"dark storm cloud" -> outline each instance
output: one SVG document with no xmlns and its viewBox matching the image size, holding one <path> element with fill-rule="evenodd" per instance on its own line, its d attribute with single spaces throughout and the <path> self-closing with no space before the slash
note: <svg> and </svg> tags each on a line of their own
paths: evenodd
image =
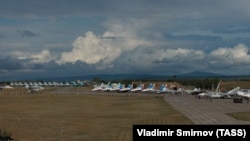
<svg viewBox="0 0 250 141">
<path fill-rule="evenodd" d="M 21 35 L 19 36 L 26 37 L 37 37 L 40 35 L 38 34 L 37 34 L 31 31 L 27 30 L 17 30 L 17 32 Z"/>
<path fill-rule="evenodd" d="M 89 73 L 89 70 L 92 69 L 94 70 L 95 67 L 79 61 L 76 61 L 73 65 L 72 63 L 68 63 L 61 65 L 59 65 L 54 61 L 53 60 L 45 63 L 37 62 L 35 62 L 33 58 L 19 59 L 13 56 L 10 56 L 6 55 L 1 57 L 0 58 L 0 71 L 4 71 L 21 72 L 27 70 L 31 71 L 31 70 L 35 72 L 36 71 L 44 71 L 49 73 L 47 74 L 51 74 L 48 72 L 57 72 L 55 71 L 62 72 L 66 71 L 68 72 L 72 72 L 85 73 Z M 66 74 L 64 75 L 69 75 L 67 74 Z"/>
<path fill-rule="evenodd" d="M 0 7 L 0 14 L 3 15 L 13 17 L 20 16 L 24 17 L 41 16 L 47 16 L 51 17 L 58 16 L 69 16 L 74 15 L 91 16 L 109 13 L 109 11 L 116 8 L 115 6 L 117 3 L 116 1 L 112 1 L 100 0 L 97 1 L 93 0 L 59 0 L 61 1 L 53 0 L 46 0 L 42 1 L 34 0 L 23 0 L 21 1 L 17 0 L 15 1 L 2 1 Z"/>
<path fill-rule="evenodd" d="M 5 56 L 0 58 L 0 70 L 12 71 L 29 70 L 52 70 L 61 69 L 65 66 L 61 66 L 52 61 L 47 63 L 34 63 L 33 64 L 32 59 L 19 59 L 9 56 Z"/>
<path fill-rule="evenodd" d="M 195 40 L 193 41 L 197 40 L 210 41 L 217 41 L 222 40 L 222 37 L 218 36 L 202 35 L 191 34 L 187 35 L 173 35 L 169 33 L 165 34 L 165 35 L 167 39 L 178 40 Z"/>
<path fill-rule="evenodd" d="M 218 56 L 223 56 L 223 50 L 217 50 L 218 47 L 228 50 L 239 43 L 250 45 L 248 38 L 250 33 L 249 25 L 250 21 L 249 1 L 245 0 L 188 0 L 96 0 L 10 0 L 0 2 L 0 24 L 1 54 L 9 53 L 17 51 L 25 52 L 14 56 L 17 58 L 1 57 L 0 61 L 3 62 L 0 66 L 0 70 L 10 70 L 18 72 L 24 70 L 39 71 L 43 71 L 49 75 L 64 75 L 79 74 L 102 73 L 124 73 L 129 72 L 134 73 L 143 72 L 147 73 L 161 71 L 165 73 L 182 71 L 218 69 L 221 70 L 219 63 L 223 63 L 223 68 L 231 68 L 227 71 L 231 71 L 235 68 L 227 66 L 233 65 L 228 61 L 234 61 L 238 57 L 225 59 L 218 57 L 207 58 L 213 50 L 215 52 L 222 51 Z M 247 61 L 237 61 L 238 65 L 245 65 Z M 243 60 L 249 57 L 249 54 L 241 58 Z M 43 38 L 33 38 L 43 36 Z M 207 61 L 211 61 L 208 63 L 203 63 Z"/>
<path fill-rule="evenodd" d="M 229 0 L 222 0 L 218 1 L 204 0 L 203 1 L 197 0 L 188 1 L 178 0 L 124 0 L 59 0 L 61 1 L 53 0 L 45 0 L 41 1 L 35 0 L 17 0 L 13 1 L 1 1 L 0 8 L 0 14 L 6 16 L 53 16 L 69 16 L 73 15 L 84 16 L 103 16 L 118 15 L 123 16 L 127 15 L 131 17 L 134 16 L 145 16 L 154 15 L 159 16 L 160 14 L 164 14 L 177 17 L 186 15 L 188 13 L 194 14 L 198 17 L 203 17 L 202 13 L 209 14 L 207 13 L 217 14 L 212 12 L 221 11 L 219 14 L 223 14 L 224 9 L 228 10 L 229 8 L 233 7 L 237 9 L 241 6 L 237 5 L 238 1 L 236 2 Z M 240 1 L 244 4 L 250 4 L 246 1 Z M 237 14 L 234 10 L 233 13 Z M 239 11 L 240 13 L 245 11 Z"/>
<path fill-rule="evenodd" d="M 15 58 L 9 57 L 1 57 L 0 60 L 1 64 L 0 62 L 0 70 L 13 70 L 24 69 L 23 63 L 25 62 L 19 61 Z"/>
<path fill-rule="evenodd" d="M 250 33 L 250 29 L 249 24 L 248 25 L 242 26 L 231 27 L 219 29 L 213 31 L 213 32 L 218 33 L 228 34 L 239 33 Z"/>
</svg>

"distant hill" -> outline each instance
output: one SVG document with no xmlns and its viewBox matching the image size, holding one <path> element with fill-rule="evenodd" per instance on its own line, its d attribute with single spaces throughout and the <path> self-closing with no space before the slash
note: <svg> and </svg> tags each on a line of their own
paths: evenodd
<svg viewBox="0 0 250 141">
<path fill-rule="evenodd" d="M 55 81 L 60 82 L 82 80 L 92 80 L 96 78 L 107 81 L 118 80 L 116 81 L 123 80 L 163 80 L 184 79 L 197 78 L 195 79 L 212 78 L 218 78 L 222 79 L 235 80 L 250 79 L 250 75 L 235 76 L 225 75 L 216 73 L 197 71 L 192 72 L 183 74 L 168 75 L 158 74 L 113 74 L 102 74 L 88 75 L 68 76 L 57 77 L 35 78 L 31 78 L 27 80 L 32 81 Z M 25 78 L 24 82 L 26 80 Z"/>
<path fill-rule="evenodd" d="M 168 79 L 172 77 L 172 76 L 157 75 L 145 74 L 98 74 L 94 75 L 88 75 L 76 76 L 60 77 L 46 78 L 42 80 L 49 81 L 66 81 L 83 80 L 93 80 L 95 78 L 101 78 L 99 79 L 108 81 L 117 80 L 140 80 L 155 79 L 159 80 Z"/>
<path fill-rule="evenodd" d="M 215 77 L 220 76 L 227 76 L 222 74 L 216 73 L 207 72 L 199 71 L 196 71 L 192 72 L 178 75 L 180 76 L 193 77 L 214 77 L 217 76 Z"/>
<path fill-rule="evenodd" d="M 83 80 L 92 80 L 95 78 L 99 78 L 102 80 L 110 81 L 115 80 L 165 80 L 183 78 L 199 78 L 210 77 L 214 77 L 225 76 L 223 75 L 214 73 L 206 72 L 195 71 L 195 72 L 188 73 L 184 74 L 172 75 L 162 75 L 144 74 L 101 74 L 91 75 L 73 76 L 64 77 L 50 78 L 45 79 L 43 80 L 50 81 L 56 81 L 54 80 L 60 81 L 64 81 Z"/>
</svg>

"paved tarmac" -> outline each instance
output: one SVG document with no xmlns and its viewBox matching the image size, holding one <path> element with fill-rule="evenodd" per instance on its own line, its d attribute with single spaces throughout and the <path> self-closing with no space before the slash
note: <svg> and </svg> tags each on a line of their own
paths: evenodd
<svg viewBox="0 0 250 141">
<path fill-rule="evenodd" d="M 201 125 L 207 124 L 211 125 L 228 124 L 250 124 L 250 121 L 243 121 L 237 120 L 227 115 L 226 114 L 226 113 L 237 112 L 250 112 L 250 102 L 248 103 L 247 101 L 243 101 L 243 103 L 234 103 L 232 99 L 196 99 L 194 95 L 180 94 L 168 94 L 163 98 L 178 111 L 182 112 L 183 114 L 194 122 L 194 124 L 203 124 Z"/>
</svg>

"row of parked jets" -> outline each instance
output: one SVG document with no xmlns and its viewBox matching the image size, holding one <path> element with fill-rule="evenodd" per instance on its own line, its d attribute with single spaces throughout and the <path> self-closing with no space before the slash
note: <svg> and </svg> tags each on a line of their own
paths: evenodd
<svg viewBox="0 0 250 141">
<path fill-rule="evenodd" d="M 35 91 L 39 91 L 45 89 L 45 87 L 82 87 L 88 85 L 92 84 L 91 83 L 91 81 L 87 80 L 82 81 L 78 80 L 78 81 L 60 82 L 11 82 L 10 85 L 2 86 L 1 85 L 0 89 L 12 89 L 16 87 L 24 87 L 30 90 Z"/>
<path fill-rule="evenodd" d="M 212 98 L 229 98 L 237 96 L 240 97 L 250 99 L 250 89 L 242 89 L 239 87 L 237 87 L 227 92 L 220 92 L 219 90 L 221 82 L 222 81 L 220 81 L 217 86 L 216 90 L 214 91 L 203 91 L 199 88 L 196 88 L 192 90 L 186 90 L 182 88 L 178 88 L 177 90 L 171 89 L 167 87 L 167 84 L 162 84 L 159 89 L 155 89 L 155 84 L 151 83 L 145 88 L 144 89 L 144 84 L 140 84 L 136 87 L 134 88 L 132 84 L 130 84 L 125 87 L 125 85 L 120 83 L 112 83 L 112 85 L 109 81 L 107 84 L 102 83 L 99 85 L 93 85 L 95 87 L 91 90 L 94 91 L 105 91 L 126 92 L 143 92 L 164 93 L 184 93 L 201 96 L 204 96 Z M 11 81 L 10 86 L 6 86 L 0 87 L 2 89 L 8 89 L 16 87 L 24 87 L 31 90 L 35 91 L 39 91 L 44 89 L 46 87 L 81 87 L 85 85 L 91 85 L 91 81 L 87 80 L 83 81 L 79 81 L 61 82 L 28 82 L 30 83 L 24 82 L 12 82 Z"/>
<path fill-rule="evenodd" d="M 175 93 L 188 92 L 186 93 L 196 92 L 198 90 L 197 88 L 193 90 L 183 90 L 182 88 L 176 89 L 178 90 L 171 89 L 167 87 L 167 84 L 162 84 L 159 89 L 157 89 L 155 88 L 155 84 L 151 83 L 145 88 L 144 89 L 144 84 L 139 84 L 137 87 L 133 88 L 135 87 L 131 84 L 129 84 L 126 86 L 123 84 L 119 83 L 115 83 L 111 84 L 109 81 L 107 84 L 102 83 L 99 85 L 94 85 L 94 89 L 93 87 L 92 91 L 105 91 L 109 92 L 113 91 L 118 92 L 144 92 L 161 93 Z"/>
<path fill-rule="evenodd" d="M 240 87 L 237 87 L 227 92 L 220 92 L 219 90 L 221 82 L 222 81 L 220 81 L 217 86 L 216 90 L 214 91 L 203 91 L 199 88 L 195 88 L 192 90 L 186 90 L 182 88 L 177 88 L 179 89 L 175 90 L 168 88 L 166 84 L 162 84 L 159 89 L 157 89 L 155 88 L 155 84 L 149 84 L 148 87 L 144 88 L 144 84 L 140 84 L 136 87 L 134 88 L 132 84 L 127 85 L 127 87 L 124 86 L 126 85 L 119 83 L 115 83 L 111 84 L 110 82 L 106 84 L 102 83 L 99 85 L 94 85 L 94 89 L 93 87 L 92 91 L 104 91 L 109 92 L 113 91 L 118 92 L 143 92 L 162 93 L 184 93 L 201 96 L 204 96 L 212 98 L 230 98 L 238 96 L 239 97 L 250 99 L 250 90 L 248 89 L 240 89 Z"/>
</svg>

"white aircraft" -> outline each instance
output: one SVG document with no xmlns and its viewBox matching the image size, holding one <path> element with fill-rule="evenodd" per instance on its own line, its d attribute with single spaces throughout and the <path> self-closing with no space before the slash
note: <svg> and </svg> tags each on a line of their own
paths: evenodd
<svg viewBox="0 0 250 141">
<path fill-rule="evenodd" d="M 219 92 L 218 92 L 222 97 L 223 98 L 230 98 L 236 96 L 239 91 L 240 91 L 240 87 L 237 87 L 225 93 Z"/>
<path fill-rule="evenodd" d="M 106 83 L 108 84 L 101 83 L 100 85 L 94 85 L 94 89 L 93 87 L 92 91 L 100 91 L 104 90 L 105 91 L 109 89 L 107 88 L 110 88 L 109 84 L 110 86 L 110 82 Z"/>
<path fill-rule="evenodd" d="M 112 85 L 111 83 L 111 87 L 110 91 L 119 91 L 121 89 L 122 85 L 121 83 L 116 84 L 118 83 L 113 83 Z"/>
<path fill-rule="evenodd" d="M 237 87 L 227 92 L 220 92 L 219 88 L 220 89 L 221 82 L 223 81 L 219 81 L 219 82 L 215 91 L 216 92 L 213 92 L 215 96 L 215 97 L 226 98 L 230 98 L 236 96 L 238 91 L 240 90 L 240 87 Z"/>
<path fill-rule="evenodd" d="M 156 91 L 155 88 L 155 84 L 151 84 L 153 83 L 149 84 L 147 88 L 142 90 L 142 92 L 155 92 Z"/>
<path fill-rule="evenodd" d="M 242 98 L 250 99 L 250 90 L 248 89 L 242 89 L 237 92 L 237 96 L 244 97 Z"/>
<path fill-rule="evenodd" d="M 132 92 L 139 92 L 143 90 L 143 84 L 139 84 L 136 88 L 129 90 Z"/>
<path fill-rule="evenodd" d="M 109 81 L 106 85 L 103 85 L 101 91 L 108 91 L 112 90 L 112 86 Z"/>
<path fill-rule="evenodd" d="M 93 87 L 92 91 L 98 91 L 102 90 L 102 89 L 104 85 L 102 82 L 101 85 L 94 85 L 94 89 Z"/>
<path fill-rule="evenodd" d="M 214 92 L 202 92 L 204 93 L 199 93 L 198 96 L 205 96 L 211 98 L 220 98 L 223 96 L 218 93 Z"/>
<path fill-rule="evenodd" d="M 25 87 L 31 91 L 33 92 L 37 92 L 45 89 L 44 88 L 44 87 L 36 85 L 26 85 Z"/>
<path fill-rule="evenodd" d="M 124 87 L 119 90 L 121 92 L 127 92 L 131 90 L 132 85 L 130 84 L 126 87 Z"/>
<path fill-rule="evenodd" d="M 249 103 L 250 97 L 250 89 L 242 89 L 238 91 L 236 95 L 233 99 L 234 103 L 242 103 L 244 98 L 246 101 L 247 99 L 248 104 Z"/>
<path fill-rule="evenodd" d="M 184 90 L 184 92 L 186 92 L 188 94 L 193 94 L 191 95 L 195 94 L 199 94 L 200 92 L 200 88 L 195 88 L 192 90 Z"/>
<path fill-rule="evenodd" d="M 240 87 L 237 87 L 225 93 L 219 91 L 220 86 L 221 82 L 222 81 L 220 81 L 217 86 L 216 90 L 214 91 L 206 92 L 198 94 L 200 96 L 207 96 L 211 98 L 229 98 L 235 96 L 236 96 L 237 93 L 240 89 Z"/>
<path fill-rule="evenodd" d="M 14 87 L 7 85 L 5 86 L 0 86 L 0 89 L 13 89 Z"/>
<path fill-rule="evenodd" d="M 183 88 L 179 88 L 176 90 L 174 90 L 174 93 L 177 94 L 184 93 L 185 92 Z"/>
<path fill-rule="evenodd" d="M 159 89 L 156 90 L 156 93 L 166 93 L 167 89 L 166 85 L 162 84 Z"/>
<path fill-rule="evenodd" d="M 176 91 L 169 89 L 168 89 L 167 85 L 162 84 L 158 90 L 156 90 L 156 93 L 173 93 Z"/>
</svg>

